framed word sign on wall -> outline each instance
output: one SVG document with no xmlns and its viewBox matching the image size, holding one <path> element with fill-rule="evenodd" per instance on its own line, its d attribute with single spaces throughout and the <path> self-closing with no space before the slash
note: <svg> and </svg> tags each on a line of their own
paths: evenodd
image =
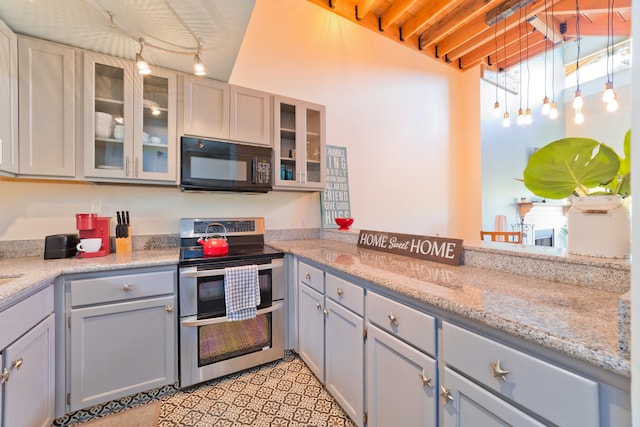
<svg viewBox="0 0 640 427">
<path fill-rule="evenodd" d="M 351 217 L 347 162 L 347 155 L 345 147 L 331 146 L 327 145 L 326 166 L 326 190 L 320 195 L 322 223 L 322 228 L 339 228 L 335 221 L 335 217 Z"/>
<path fill-rule="evenodd" d="M 375 250 L 452 265 L 461 265 L 463 240 L 459 239 L 391 233 L 365 230 L 361 230 L 358 239 L 358 246 Z"/>
</svg>

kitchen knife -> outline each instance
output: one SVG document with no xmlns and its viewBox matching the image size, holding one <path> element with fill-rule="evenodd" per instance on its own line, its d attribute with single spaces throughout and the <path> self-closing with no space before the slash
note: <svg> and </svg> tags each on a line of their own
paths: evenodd
<svg viewBox="0 0 640 427">
<path fill-rule="evenodd" d="M 122 237 L 122 219 L 120 213 L 120 211 L 117 211 L 117 223 L 115 233 L 116 238 L 118 238 Z"/>
<path fill-rule="evenodd" d="M 124 223 L 123 230 L 123 237 L 129 237 L 129 228 L 130 222 L 129 217 L 129 213 L 128 211 L 124 211 L 123 214 L 123 219 Z"/>
</svg>

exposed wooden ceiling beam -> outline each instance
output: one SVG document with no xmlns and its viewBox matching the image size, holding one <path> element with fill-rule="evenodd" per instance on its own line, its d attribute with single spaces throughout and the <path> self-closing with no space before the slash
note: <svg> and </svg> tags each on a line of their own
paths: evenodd
<svg viewBox="0 0 640 427">
<path fill-rule="evenodd" d="M 438 17 L 438 15 L 452 5 L 457 0 L 434 0 L 429 2 L 419 10 L 402 25 L 403 33 L 408 37 L 413 35 L 431 21 Z"/>
<path fill-rule="evenodd" d="M 390 26 L 398 21 L 400 17 L 404 15 L 410 7 L 414 5 L 417 0 L 395 0 L 380 16 L 380 27 L 383 31 L 390 27 Z"/>
<path fill-rule="evenodd" d="M 434 25 L 430 27 L 424 32 L 420 36 L 423 46 L 431 45 L 450 34 L 453 31 L 471 21 L 475 17 L 482 13 L 482 19 L 484 19 L 484 12 L 489 8 L 497 5 L 500 0 L 470 0 L 461 4 L 457 7 L 452 12 L 448 13 Z"/>
<path fill-rule="evenodd" d="M 361 19 L 366 16 L 370 13 L 377 0 L 360 0 L 362 1 L 357 1 L 355 5 L 355 8 L 357 8 L 357 19 Z"/>
<path fill-rule="evenodd" d="M 462 28 L 454 33 L 438 42 L 438 51 L 454 57 L 458 57 L 483 44 L 488 40 L 494 38 L 495 26 L 488 26 L 485 22 L 484 15 L 477 17 Z M 527 17 L 535 15 L 544 10 L 544 0 L 535 0 L 533 3 L 527 6 Z M 516 27 L 519 23 L 519 17 L 517 13 L 506 18 L 507 31 Z M 498 33 L 501 34 L 504 30 L 504 21 L 498 22 Z M 465 49 L 457 49 L 461 46 L 466 46 Z"/>
</svg>

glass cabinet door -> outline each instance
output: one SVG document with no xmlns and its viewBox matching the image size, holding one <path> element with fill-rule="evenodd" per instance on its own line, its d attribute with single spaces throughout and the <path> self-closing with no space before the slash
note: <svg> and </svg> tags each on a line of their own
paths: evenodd
<svg viewBox="0 0 640 427">
<path fill-rule="evenodd" d="M 276 181 L 280 181 L 284 184 L 289 183 L 295 183 L 297 179 L 297 122 L 296 105 L 284 102 L 278 105 L 279 111 L 280 123 L 278 128 L 280 134 L 279 143 L 277 140 L 279 155 L 279 162 L 280 169 L 275 171 L 276 175 Z"/>
<path fill-rule="evenodd" d="M 169 107 L 170 81 L 169 77 L 154 73 L 142 76 L 142 133 L 136 132 L 136 152 L 135 177 L 142 177 L 147 174 L 169 174 L 169 145 L 172 128 L 169 117 Z"/>
<path fill-rule="evenodd" d="M 121 177 L 131 176 L 131 154 L 128 150 L 127 142 L 132 136 L 131 103 L 132 97 L 131 72 L 126 61 L 91 53 L 85 53 L 85 80 L 87 88 L 85 92 L 85 120 L 84 124 L 85 132 L 85 175 L 92 176 Z"/>
<path fill-rule="evenodd" d="M 308 103 L 282 97 L 274 97 L 274 108 L 275 132 L 274 137 L 275 169 L 275 187 L 303 190 L 320 190 L 324 189 L 326 178 L 324 129 L 325 129 L 325 112 L 323 106 Z"/>
<path fill-rule="evenodd" d="M 322 183 L 322 169 L 324 166 L 324 160 L 325 154 L 322 148 L 321 138 L 322 134 L 322 119 L 321 110 L 305 107 L 306 115 L 306 147 L 305 151 L 306 165 L 306 182 L 318 184 Z"/>
</svg>

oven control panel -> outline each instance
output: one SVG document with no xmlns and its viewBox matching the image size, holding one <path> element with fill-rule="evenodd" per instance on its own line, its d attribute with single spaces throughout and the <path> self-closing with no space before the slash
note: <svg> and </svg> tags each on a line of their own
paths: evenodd
<svg viewBox="0 0 640 427">
<path fill-rule="evenodd" d="M 213 234 L 239 235 L 264 234 L 264 218 L 239 218 L 229 219 L 207 218 L 182 218 L 180 221 L 181 238 L 196 237 Z"/>
</svg>

